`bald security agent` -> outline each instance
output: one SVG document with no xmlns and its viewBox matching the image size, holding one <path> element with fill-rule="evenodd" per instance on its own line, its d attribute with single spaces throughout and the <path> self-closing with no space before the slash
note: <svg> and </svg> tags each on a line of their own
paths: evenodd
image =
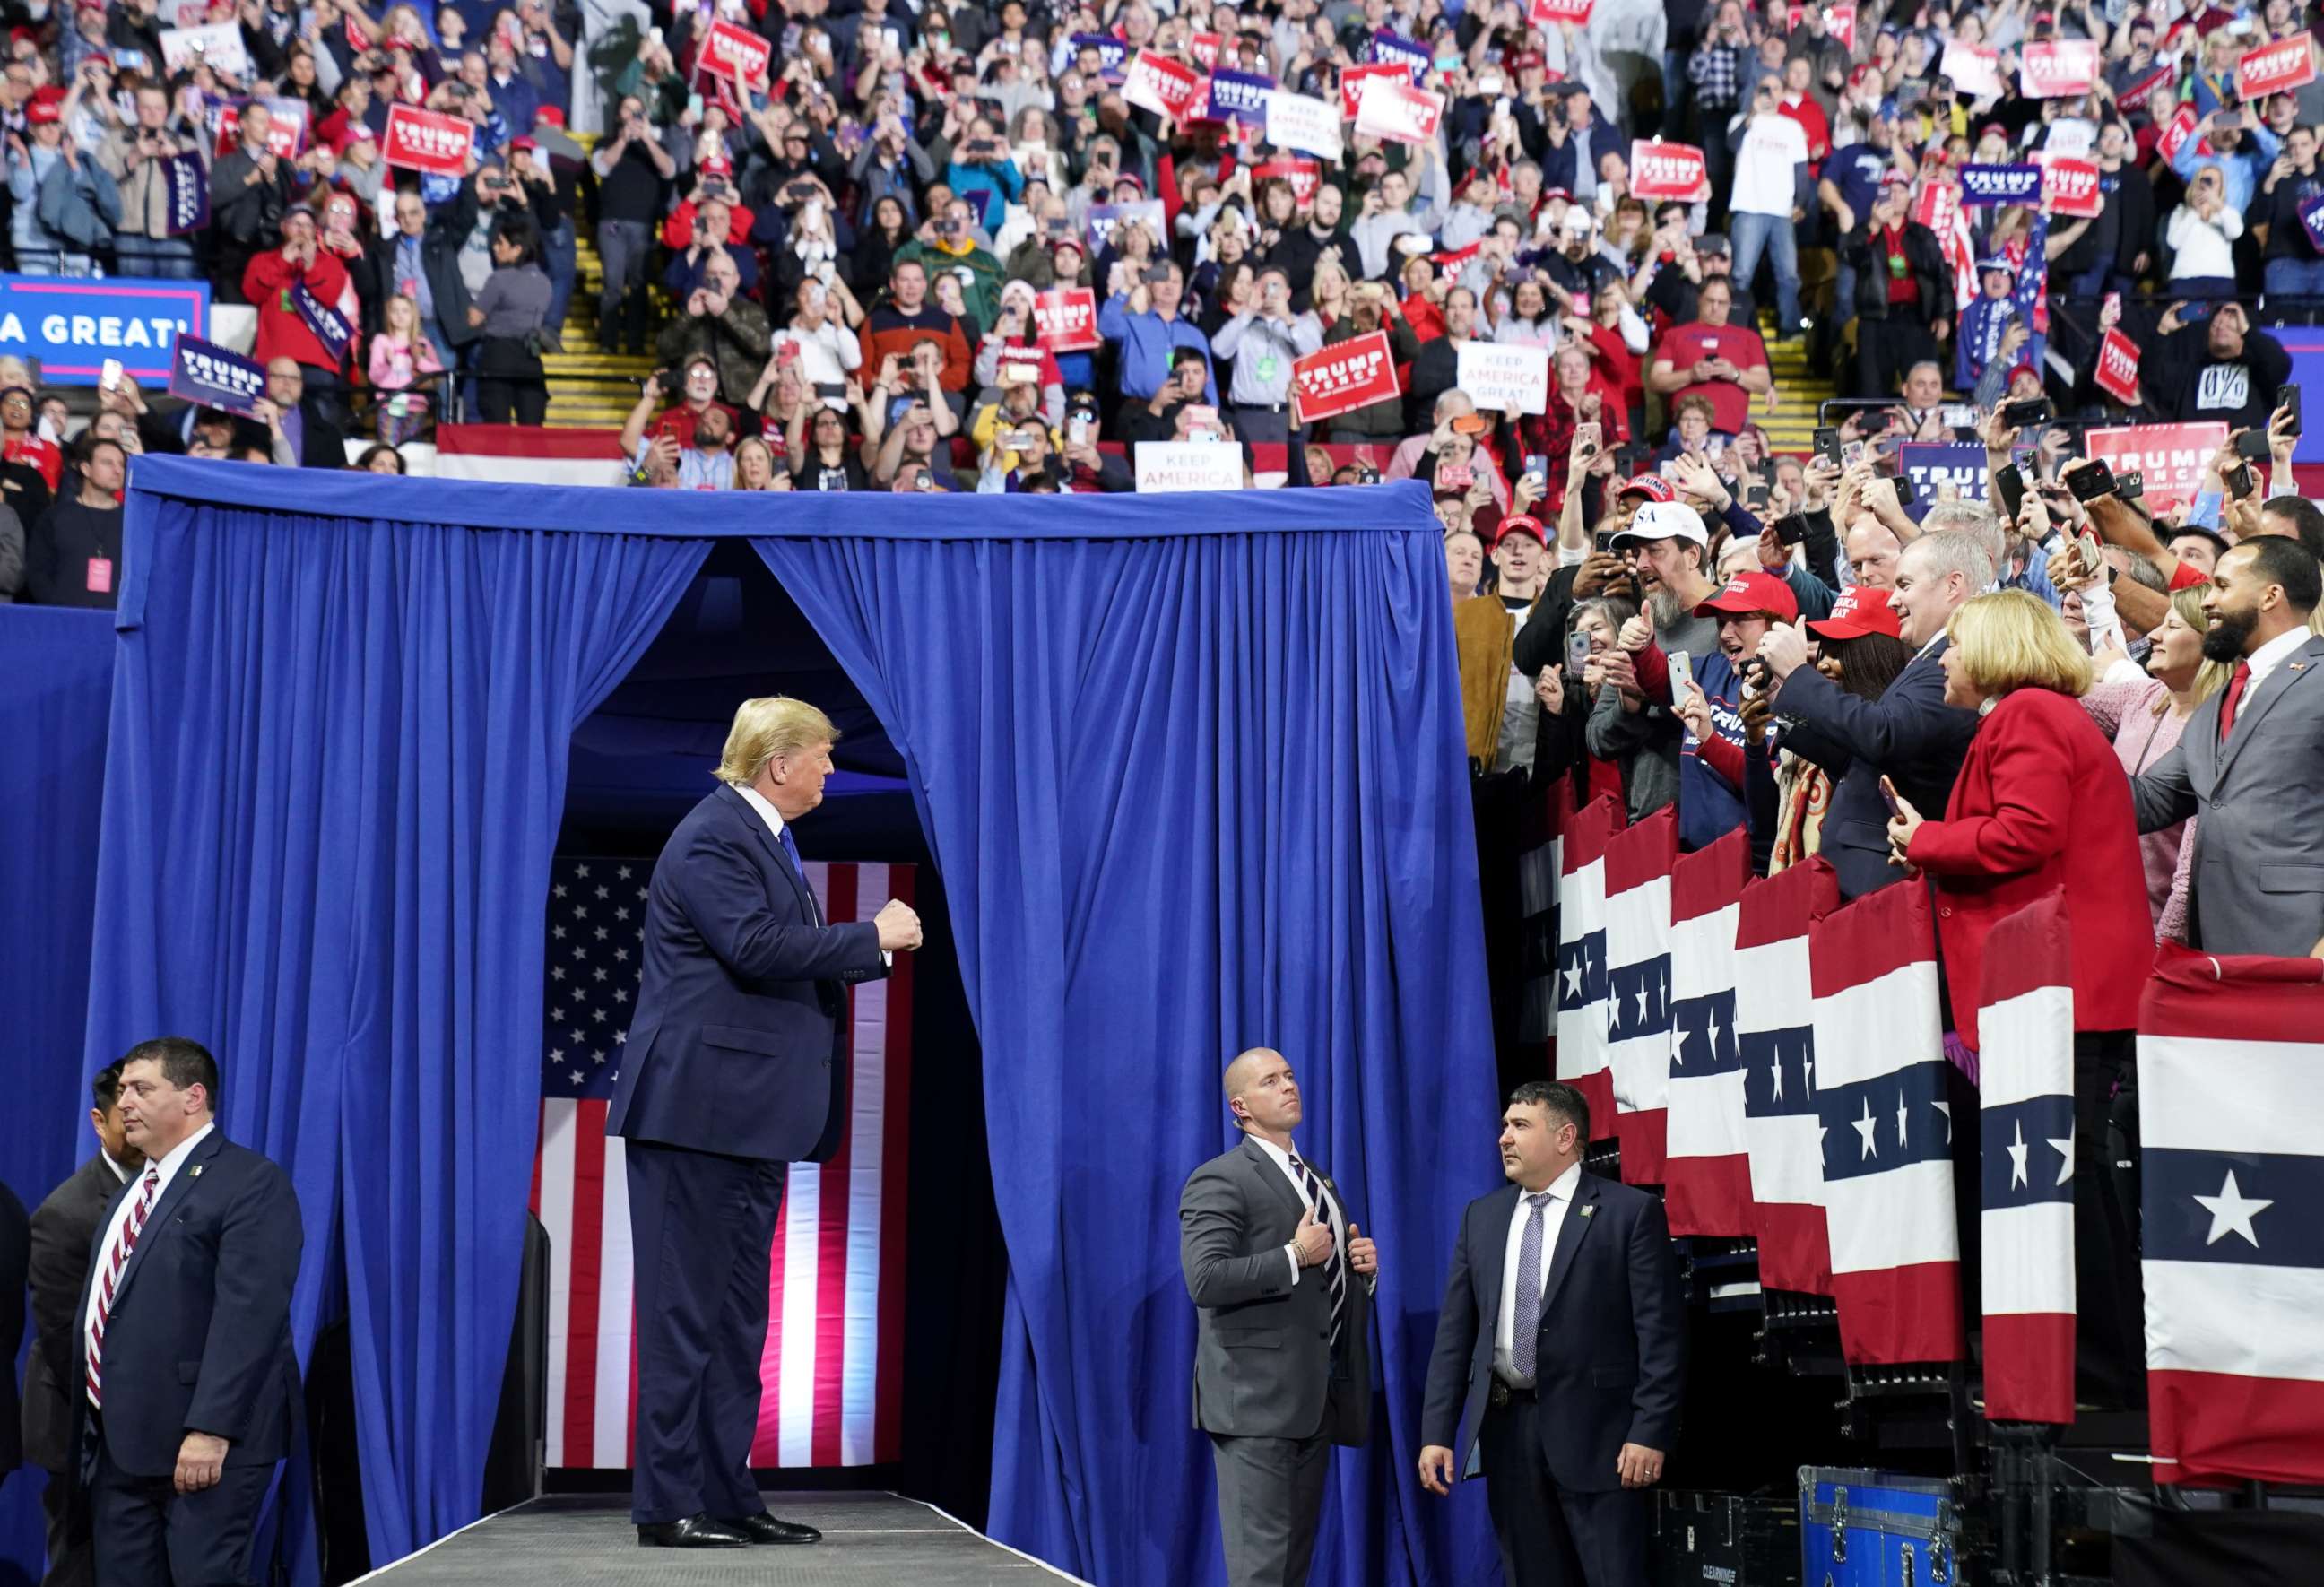
<svg viewBox="0 0 2324 1587">
<path fill-rule="evenodd" d="M 1572 1085 L 1530 1081 L 1511 1093 L 1499 1145 L 1508 1186 L 1470 1204 L 1462 1219 L 1427 1374 L 1418 1473 L 1430 1492 L 1448 1495 L 1457 1477 L 1481 1474 L 1508 1587 L 1646 1587 L 1651 1511 L 1648 1488 L 1659 1481 L 1678 1431 L 1684 1373 L 1685 1321 L 1676 1264 L 1661 1202 L 1648 1193 L 1586 1173 L 1581 1161 L 1590 1138 L 1589 1103 Z"/>
<path fill-rule="evenodd" d="M 806 876 L 791 826 L 820 805 L 838 731 L 817 707 L 772 696 L 744 701 L 736 712 L 712 792 L 679 823 L 657 862 L 650 887 L 640 992 L 608 1113 L 607 1134 L 622 1138 L 635 1267 L 637 1395 L 632 1514 L 641 1546 L 703 1547 L 818 1543 L 820 1532 L 767 1514 L 748 1463 L 760 1411 L 773 1235 L 790 1161 L 825 1161 L 837 1148 L 847 1112 L 846 1066 L 838 1038 L 848 984 L 885 975 L 889 953 L 920 946 L 920 922 L 908 906 L 890 899 L 872 921 L 827 924 Z"/>
<path fill-rule="evenodd" d="M 1226 1072 L 1223 1089 L 1242 1142 L 1194 1171 L 1181 1193 L 1182 1267 L 1199 1324 L 1193 1418 L 1213 1443 L 1228 1579 L 1233 1587 L 1299 1587 L 1307 1581 L 1333 1444 L 1358 1445 L 1367 1437 L 1370 1388 L 1368 1313 L 1379 1270 L 1376 1246 L 1360 1232 L 1331 1177 L 1300 1153 L 1292 1136 L 1303 1118 L 1300 1092 L 1287 1060 L 1262 1047 L 1238 1055 Z"/>
<path fill-rule="evenodd" d="M 125 1140 L 145 1160 L 114 1195 L 89 1252 L 91 1265 L 77 1322 L 74 1399 L 81 1477 L 88 1493 L 97 1587 L 224 1587 L 251 1583 L 255 1520 L 278 1462 L 288 1453 L 301 1415 L 301 1379 L 290 1329 L 290 1305 L 304 1240 L 299 1204 L 287 1174 L 268 1158 L 226 1140 L 215 1121 L 221 1084 L 216 1058 L 195 1041 L 171 1036 L 139 1043 L 123 1056 L 118 1094 Z"/>
</svg>

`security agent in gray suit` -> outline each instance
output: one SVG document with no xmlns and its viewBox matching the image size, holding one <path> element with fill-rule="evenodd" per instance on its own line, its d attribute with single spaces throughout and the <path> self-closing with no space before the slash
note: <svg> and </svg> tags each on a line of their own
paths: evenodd
<svg viewBox="0 0 2324 1587">
<path fill-rule="evenodd" d="M 1269 1048 L 1239 1054 L 1225 1072 L 1224 1091 L 1244 1141 L 1195 1170 L 1181 1192 L 1182 1267 L 1199 1320 L 1193 1416 L 1213 1441 L 1228 1580 L 1238 1587 L 1297 1587 L 1307 1582 L 1332 1444 L 1359 1445 L 1366 1439 L 1370 1406 L 1369 1304 L 1379 1273 L 1375 1243 L 1362 1236 L 1330 1176 L 1299 1153 L 1291 1135 L 1303 1118 L 1300 1093 L 1286 1059 Z"/>
<path fill-rule="evenodd" d="M 2246 540 L 2221 556 L 2202 600 L 2210 622 L 2203 644 L 2205 657 L 2236 666 L 2227 686 L 2198 707 L 2175 747 L 2132 784 L 2140 830 L 2149 833 L 2197 816 L 2190 899 L 2190 945 L 2214 955 L 2324 955 L 2324 639 L 2310 632 L 2310 620 L 2324 595 L 2324 567 L 2297 540 L 2271 535 Z"/>
</svg>

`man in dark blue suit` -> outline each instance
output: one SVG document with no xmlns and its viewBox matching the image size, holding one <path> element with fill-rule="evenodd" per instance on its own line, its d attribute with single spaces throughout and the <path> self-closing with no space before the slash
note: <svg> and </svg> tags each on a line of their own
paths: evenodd
<svg viewBox="0 0 2324 1587">
<path fill-rule="evenodd" d="M 608 1116 L 608 1134 L 623 1138 L 636 1274 L 638 1380 L 632 1513 L 642 1545 L 693 1546 L 818 1542 L 819 1532 L 766 1514 L 748 1464 L 761 1404 L 761 1362 L 768 1324 L 771 1245 L 788 1162 L 825 1160 L 835 1149 L 845 1112 L 845 1072 L 835 1038 L 847 983 L 883 976 L 889 953 L 919 946 L 920 925 L 910 908 L 891 899 L 871 922 L 826 925 L 804 873 L 790 825 L 820 804 L 836 731 L 823 712 L 793 699 L 748 699 L 737 711 L 713 791 L 678 826 L 657 863 L 650 888 L 641 985 Z"/>
<path fill-rule="evenodd" d="M 1460 1476 L 1481 1474 L 1509 1587 L 1646 1587 L 1651 1487 L 1659 1479 L 1678 1431 L 1684 1370 L 1685 1322 L 1675 1263 L 1661 1201 L 1647 1193 L 1585 1173 L 1581 1160 L 1590 1137 L 1589 1104 L 1576 1089 L 1558 1082 L 1527 1082 L 1512 1092 L 1499 1144 L 1508 1185 L 1470 1204 L 1463 1215 L 1426 1378 L 1418 1472 L 1425 1488 L 1443 1495 Z"/>
<path fill-rule="evenodd" d="M 162 1038 L 136 1045 L 122 1058 L 119 1099 L 126 1141 L 143 1154 L 143 1167 L 120 1186 L 89 1249 L 90 1265 L 76 1340 L 76 1435 L 89 1499 L 97 1587 L 211 1587 L 251 1582 L 254 1523 L 277 1462 L 288 1453 L 299 1414 L 301 1379 L 290 1329 L 290 1305 L 303 1242 L 300 1209 L 289 1178 L 272 1160 L 227 1140 L 214 1123 L 219 1070 L 210 1053 L 184 1038 Z"/>
<path fill-rule="evenodd" d="M 1783 745 L 1820 766 L 1836 780 L 1821 830 L 1821 853 L 1835 865 L 1843 898 L 1852 899 L 1904 878 L 1904 869 L 1890 863 L 1886 829 L 1891 813 L 1878 784 L 1885 774 L 1901 796 L 1922 812 L 1944 809 L 1979 719 L 1976 713 L 1944 704 L 1941 658 L 1947 645 L 1946 627 L 1953 612 L 1992 583 L 1993 564 L 1975 537 L 1963 531 L 1947 530 L 1923 535 L 1909 543 L 1898 558 L 1888 604 L 1900 616 L 1900 637 L 1918 651 L 1876 703 L 1849 695 L 1807 663 L 1806 638 L 1794 626 L 1771 627 L 1757 651 L 1780 683 L 1772 701 Z"/>
</svg>

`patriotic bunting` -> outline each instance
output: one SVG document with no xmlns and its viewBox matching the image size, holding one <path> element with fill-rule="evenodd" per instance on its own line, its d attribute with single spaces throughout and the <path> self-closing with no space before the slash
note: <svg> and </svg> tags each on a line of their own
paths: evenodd
<svg viewBox="0 0 2324 1587">
<path fill-rule="evenodd" d="M 2143 1001 L 2139 1025 L 2144 1256 L 2151 1436 L 2157 1481 L 2324 1482 L 2324 1350 L 2318 1346 L 2318 1319 L 2324 1316 L 2324 960 L 2212 956 L 2166 946 Z"/>
<path fill-rule="evenodd" d="M 1629 1185 L 1662 1183 L 1671 1051 L 1671 873 L 1676 858 L 1677 811 L 1671 805 L 1612 837 L 1605 861 L 1607 984 L 1606 1047 L 1615 1107 L 1614 1131 L 1621 1143 L 1621 1178 Z"/>
<path fill-rule="evenodd" d="M 1665 1176 L 1666 1209 L 1674 1235 L 1749 1236 L 1754 1231 L 1744 1098 L 1745 1078 L 1737 1029 L 1738 976 L 1736 946 L 1740 904 L 1750 869 L 1749 833 L 1738 826 L 1701 852 L 1680 857 L 1672 873 L 1671 1045 Z"/>
<path fill-rule="evenodd" d="M 1939 974 L 1932 907 L 1924 885 L 1903 881 L 1865 896 L 1810 927 L 1809 965 L 1813 994 L 1813 1100 L 1821 1137 L 1824 1204 L 1843 1353 L 1851 1363 L 1951 1361 L 1965 1353 L 1951 1150 L 1952 1128 L 1939 1009 Z"/>
<path fill-rule="evenodd" d="M 2068 928 L 2062 895 L 2056 892 L 1997 923 L 1987 938 L 1978 1016 L 1984 1380 L 1988 1418 L 2071 1424 L 2074 1418 L 2076 1290 L 2073 1228 L 2073 1010 Z"/>
<path fill-rule="evenodd" d="M 1606 1001 L 1608 982 L 1605 854 L 1622 817 L 1613 798 L 1601 796 L 1566 823 L 1561 846 L 1561 876 L 1558 914 L 1559 975 L 1555 1077 L 1578 1088 L 1590 1106 L 1593 1135 L 1602 1140 L 1613 1136 L 1616 1108 L 1608 1061 Z"/>
<path fill-rule="evenodd" d="M 1814 1294 L 1831 1294 L 1831 1260 L 1821 1197 L 1820 1126 L 1812 1089 L 1816 1055 L 1809 937 L 1813 921 L 1839 908 L 1838 876 L 1829 863 L 1818 856 L 1748 886 L 1738 906 L 1735 957 L 1737 1043 L 1744 1075 L 1745 1138 L 1748 1148 L 1751 1193 L 1763 1287 Z"/>
</svg>

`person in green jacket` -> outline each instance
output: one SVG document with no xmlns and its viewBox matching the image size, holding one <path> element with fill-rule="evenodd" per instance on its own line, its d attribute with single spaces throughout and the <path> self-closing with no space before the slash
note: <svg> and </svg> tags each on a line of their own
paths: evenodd
<svg viewBox="0 0 2324 1587">
<path fill-rule="evenodd" d="M 977 243 L 973 211 L 968 202 L 956 198 L 946 205 L 942 216 L 925 225 L 915 239 L 895 252 L 894 263 L 918 262 L 932 281 L 942 272 L 966 273 L 960 279 L 967 313 L 982 328 L 991 328 L 998 319 L 1000 291 L 1006 279 L 999 260 Z"/>
</svg>

